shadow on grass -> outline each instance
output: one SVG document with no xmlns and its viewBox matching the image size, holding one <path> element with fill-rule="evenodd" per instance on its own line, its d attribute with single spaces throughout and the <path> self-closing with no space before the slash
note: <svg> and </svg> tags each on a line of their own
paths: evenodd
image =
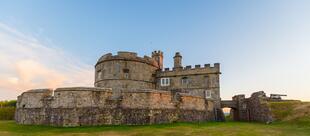
<svg viewBox="0 0 310 136">
<path fill-rule="evenodd" d="M 226 125 L 233 125 L 236 123 L 234 122 L 209 122 L 189 123 L 181 122 L 165 124 L 145 125 L 111 125 L 91 126 L 70 127 L 57 127 L 53 126 L 37 125 L 23 125 L 17 124 L 13 121 L 0 121 L 0 131 L 7 131 L 19 133 L 25 133 L 29 132 L 34 133 L 45 131 L 54 132 L 93 132 L 114 131 L 131 131 L 139 129 L 164 129 L 169 128 L 184 127 L 197 128 L 201 128 L 211 126 L 216 126 L 225 124 Z M 243 124 L 241 122 L 237 123 L 240 125 L 240 123 Z"/>
<path fill-rule="evenodd" d="M 262 123 L 246 122 L 236 122 L 232 121 L 222 122 L 210 122 L 188 123 L 180 122 L 168 124 L 142 125 L 115 125 L 91 126 L 69 127 L 59 127 L 36 125 L 21 125 L 17 124 L 13 121 L 0 121 L 0 132 L 8 132 L 19 135 L 42 135 L 43 132 L 45 136 L 46 135 L 71 134 L 81 133 L 85 133 L 89 135 L 99 135 L 103 133 L 109 132 L 113 132 L 124 135 L 175 135 L 199 135 L 209 133 L 209 134 L 220 135 L 232 134 L 233 135 L 245 135 L 250 134 L 261 135 L 263 132 L 268 131 L 271 133 L 280 133 L 284 131 L 288 134 L 293 134 L 299 131 L 300 135 L 310 134 L 310 126 L 299 126 L 293 125 L 283 122 L 277 122 L 267 125 Z"/>
</svg>

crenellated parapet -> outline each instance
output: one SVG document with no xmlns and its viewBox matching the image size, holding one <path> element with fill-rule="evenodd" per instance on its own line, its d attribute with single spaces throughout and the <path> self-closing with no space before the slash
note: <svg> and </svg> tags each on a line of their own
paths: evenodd
<svg viewBox="0 0 310 136">
<path fill-rule="evenodd" d="M 166 68 L 162 71 L 159 72 L 159 75 L 167 76 L 178 75 L 186 75 L 209 74 L 221 74 L 220 69 L 220 63 L 214 63 L 213 66 L 210 64 L 206 64 L 202 66 L 200 65 L 195 65 L 193 66 L 189 65 L 180 69 L 174 69 Z"/>
<path fill-rule="evenodd" d="M 152 57 L 155 56 L 159 55 L 163 56 L 163 52 L 159 50 L 157 52 L 156 50 L 152 52 Z"/>
<path fill-rule="evenodd" d="M 130 52 L 120 51 L 115 55 L 111 54 L 113 53 L 108 53 L 104 55 L 97 61 L 96 66 L 101 63 L 103 62 L 110 61 L 120 60 L 127 61 L 134 61 L 144 63 L 151 65 L 155 67 L 159 67 L 159 65 L 157 61 L 153 58 L 148 56 L 140 57 L 134 52 Z"/>
<path fill-rule="evenodd" d="M 159 67 L 160 70 L 164 69 L 163 68 L 163 52 L 159 50 L 157 51 L 153 51 L 152 54 L 152 59 L 154 59 L 157 63 Z"/>
</svg>

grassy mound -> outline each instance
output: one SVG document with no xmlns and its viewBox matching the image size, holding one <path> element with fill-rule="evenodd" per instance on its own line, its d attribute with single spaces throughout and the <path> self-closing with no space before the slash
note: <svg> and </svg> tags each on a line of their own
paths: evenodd
<svg viewBox="0 0 310 136">
<path fill-rule="evenodd" d="M 297 123 L 305 125 L 310 125 L 310 102 L 292 101 L 284 101 L 282 102 L 269 102 L 269 105 L 271 109 L 273 116 L 276 121 L 279 121 L 293 123 Z"/>
</svg>

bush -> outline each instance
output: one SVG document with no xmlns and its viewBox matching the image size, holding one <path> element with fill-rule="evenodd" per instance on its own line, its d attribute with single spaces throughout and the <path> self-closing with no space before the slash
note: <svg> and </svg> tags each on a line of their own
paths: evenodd
<svg viewBox="0 0 310 136">
<path fill-rule="evenodd" d="M 15 111 L 15 107 L 3 107 L 1 108 L 0 109 L 0 120 L 13 120 L 14 118 Z"/>
</svg>

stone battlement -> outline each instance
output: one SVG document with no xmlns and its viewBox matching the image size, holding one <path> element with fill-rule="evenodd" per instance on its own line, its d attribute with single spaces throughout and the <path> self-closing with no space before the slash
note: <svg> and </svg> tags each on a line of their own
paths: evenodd
<svg viewBox="0 0 310 136">
<path fill-rule="evenodd" d="M 126 61 L 135 61 L 144 63 L 157 67 L 159 67 L 159 65 L 155 59 L 151 57 L 145 55 L 144 57 L 140 57 L 134 52 L 130 52 L 120 51 L 116 53 L 118 54 L 116 55 L 111 54 L 113 53 L 108 53 L 104 55 L 97 61 L 96 66 L 101 63 L 107 61 L 123 60 Z"/>
<path fill-rule="evenodd" d="M 181 69 L 181 71 L 191 70 L 204 69 L 202 70 L 212 71 L 216 71 L 220 72 L 220 63 L 214 63 L 213 66 L 210 64 L 206 64 L 202 65 L 198 64 L 193 66 L 189 65 L 186 66 Z M 176 71 L 175 69 L 166 68 L 161 72 L 169 72 Z"/>
<path fill-rule="evenodd" d="M 200 74 L 209 73 L 220 74 L 220 63 L 214 63 L 214 64 L 212 67 L 210 64 L 206 64 L 202 67 L 201 65 L 196 65 L 193 67 L 189 65 L 189 66 L 184 67 L 181 69 L 175 70 L 177 69 L 172 69 L 166 68 L 162 71 L 160 71 L 161 75 L 166 75 L 173 74 L 174 76 L 174 73 L 185 74 L 191 75 L 192 74 Z"/>
<path fill-rule="evenodd" d="M 159 50 L 158 51 L 154 51 L 152 52 L 152 56 L 155 55 L 160 54 L 158 55 L 163 55 L 163 52 Z"/>
</svg>

